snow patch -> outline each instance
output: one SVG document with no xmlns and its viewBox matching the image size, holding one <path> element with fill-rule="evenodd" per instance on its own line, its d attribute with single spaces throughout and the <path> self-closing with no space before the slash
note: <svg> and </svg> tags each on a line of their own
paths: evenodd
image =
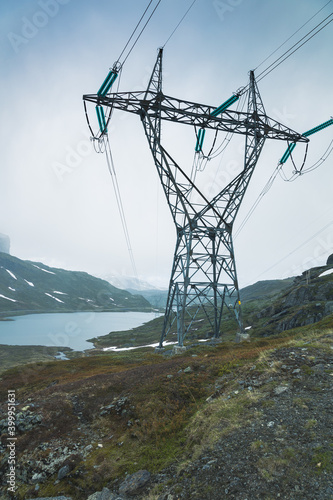
<svg viewBox="0 0 333 500">
<path fill-rule="evenodd" d="M 63 292 L 57 291 L 53 291 L 52 293 L 64 295 L 68 295 L 68 294 Z"/>
<path fill-rule="evenodd" d="M 29 286 L 34 287 L 34 284 L 33 283 L 28 281 L 29 280 L 24 279 L 24 280 Z"/>
<path fill-rule="evenodd" d="M 5 299 L 13 302 L 17 302 L 17 300 L 9 298 L 1 294 L 0 293 L 0 298 L 4 298 Z"/>
<path fill-rule="evenodd" d="M 38 269 L 47 273 L 55 275 L 56 273 L 49 271 L 39 267 L 39 266 L 33 264 L 34 267 L 38 268 Z"/>
<path fill-rule="evenodd" d="M 55 358 L 59 360 L 69 360 L 69 359 L 63 352 L 59 351 L 57 355 L 55 355 Z"/>
<path fill-rule="evenodd" d="M 63 303 L 64 303 L 64 302 L 56 297 L 55 297 L 50 294 L 45 292 L 45 296 L 46 295 L 52 298 L 58 302 Z"/>
<path fill-rule="evenodd" d="M 9 290 L 10 288 L 10 290 L 15 292 L 17 290 L 11 287 L 8 287 Z"/>
<path fill-rule="evenodd" d="M 17 278 L 10 270 L 6 269 L 5 269 L 11 276 L 12 277 L 16 280 L 17 280 Z"/>
<path fill-rule="evenodd" d="M 318 276 L 321 277 L 322 277 L 333 273 L 333 269 L 328 269 L 330 270 L 325 271 Z"/>
<path fill-rule="evenodd" d="M 109 347 L 103 348 L 103 351 L 107 351 L 111 350 L 114 352 L 127 351 L 137 349 L 150 347 L 155 348 L 159 346 L 159 343 L 155 343 L 153 344 L 145 345 L 132 347 L 124 348 L 113 347 Z M 163 346 L 168 345 L 173 345 L 178 343 L 176 342 L 164 342 Z"/>
</svg>

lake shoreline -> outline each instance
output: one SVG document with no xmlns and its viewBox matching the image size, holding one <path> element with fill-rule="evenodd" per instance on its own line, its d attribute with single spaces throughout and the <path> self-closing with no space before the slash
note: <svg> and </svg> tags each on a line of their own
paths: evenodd
<svg viewBox="0 0 333 500">
<path fill-rule="evenodd" d="M 113 332 L 129 332 L 135 327 L 146 324 L 156 317 L 156 313 L 138 311 L 94 312 L 84 312 L 19 315 L 7 319 L 0 324 L 0 344 L 10 346 L 43 346 L 56 348 L 60 350 L 65 348 L 80 352 L 88 351 L 102 346 L 94 345 L 94 340 L 101 339 Z"/>
<path fill-rule="evenodd" d="M 75 351 L 69 347 L 53 346 L 31 345 L 14 345 L 0 344 L 0 375 L 9 369 L 16 367 L 24 366 L 28 364 L 32 364 L 32 370 L 42 369 L 40 363 L 55 362 L 66 361 L 62 358 L 61 353 L 63 353 L 68 360 L 81 357 L 87 356 L 87 354 L 80 351 Z"/>
<path fill-rule="evenodd" d="M 60 310 L 31 310 L 9 311 L 4 311 L 0 312 L 0 321 L 14 321 L 10 318 L 29 315 L 40 314 L 64 314 L 87 313 L 121 313 L 136 312 L 149 313 L 162 312 L 157 309 L 152 307 L 150 308 L 118 308 L 103 308 L 96 310 L 96 308 L 76 310 L 71 310 L 71 309 L 59 311 Z"/>
</svg>

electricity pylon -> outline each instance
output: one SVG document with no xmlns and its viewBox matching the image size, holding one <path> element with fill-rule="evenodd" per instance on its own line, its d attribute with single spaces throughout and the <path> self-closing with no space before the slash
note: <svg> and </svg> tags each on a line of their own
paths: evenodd
<svg viewBox="0 0 333 500">
<path fill-rule="evenodd" d="M 162 91 L 162 61 L 163 49 L 160 50 L 146 91 L 140 92 L 113 93 L 105 95 L 85 95 L 83 100 L 94 102 L 98 107 L 105 106 L 133 113 L 139 114 L 168 204 L 176 227 L 177 237 L 160 347 L 175 321 L 177 326 L 178 343 L 181 347 L 200 310 L 204 311 L 211 328 L 211 336 L 219 337 L 222 314 L 225 306 L 234 311 L 239 328 L 238 337 L 244 333 L 241 311 L 241 304 L 236 269 L 232 235 L 233 224 L 266 139 L 284 140 L 290 143 L 301 142 L 309 142 L 307 138 L 270 118 L 266 114 L 252 70 L 250 74 L 247 111 L 242 112 L 226 109 L 239 98 L 235 95 L 218 108 L 182 100 L 167 96 Z M 162 119 L 192 126 L 199 127 L 198 141 L 202 143 L 205 129 L 228 132 L 245 135 L 244 169 L 210 201 L 163 147 L 161 141 L 161 131 Z"/>
</svg>

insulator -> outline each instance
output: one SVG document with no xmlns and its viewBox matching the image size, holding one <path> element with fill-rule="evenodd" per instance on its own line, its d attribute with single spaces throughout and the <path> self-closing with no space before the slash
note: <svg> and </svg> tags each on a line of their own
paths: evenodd
<svg viewBox="0 0 333 500">
<path fill-rule="evenodd" d="M 97 105 L 96 108 L 96 112 L 100 129 L 102 135 L 103 134 L 107 132 L 107 128 L 106 123 L 104 111 L 102 107 L 103 106 Z"/>
<path fill-rule="evenodd" d="M 282 164 L 286 162 L 286 161 L 289 157 L 294 149 L 296 145 L 296 143 L 291 143 L 288 147 L 286 151 L 280 161 L 280 164 Z"/>
<path fill-rule="evenodd" d="M 306 137 L 315 133 L 333 124 L 333 119 L 331 119 L 317 126 L 312 129 L 308 130 L 308 131 L 303 133 L 302 135 Z"/>
<path fill-rule="evenodd" d="M 116 79 L 118 75 L 115 71 L 111 70 L 110 70 L 102 85 L 99 90 L 98 89 L 97 95 L 104 97 L 109 90 Z"/>
<path fill-rule="evenodd" d="M 217 108 L 211 113 L 211 116 L 217 117 L 216 116 L 224 111 L 239 99 L 240 96 L 238 95 L 234 95 L 231 97 Z"/>
<path fill-rule="evenodd" d="M 200 128 L 198 132 L 196 145 L 195 150 L 196 152 L 200 152 L 202 149 L 202 147 L 204 139 L 205 133 L 205 129 L 201 128 Z"/>
</svg>

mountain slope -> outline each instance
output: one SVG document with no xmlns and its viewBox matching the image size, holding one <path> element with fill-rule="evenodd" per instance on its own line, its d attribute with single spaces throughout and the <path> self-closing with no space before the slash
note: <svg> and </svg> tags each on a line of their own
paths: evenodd
<svg viewBox="0 0 333 500">
<path fill-rule="evenodd" d="M 294 279 L 291 285 L 280 292 L 270 297 L 268 296 L 264 307 L 258 310 L 259 299 L 257 305 L 254 299 L 252 305 L 253 310 L 247 317 L 248 322 L 254 326 L 253 331 L 256 335 L 267 336 L 295 328 L 316 323 L 327 316 L 333 313 L 333 265 L 327 265 L 310 269 Z"/>
<path fill-rule="evenodd" d="M 244 302 L 249 300 L 260 299 L 266 299 L 278 293 L 283 291 L 287 288 L 293 283 L 294 279 L 292 278 L 287 278 L 285 279 L 267 280 L 263 281 L 259 281 L 251 285 L 245 287 L 240 290 L 241 299 L 243 303 Z"/>
<path fill-rule="evenodd" d="M 70 271 L 49 267 L 41 263 L 22 260 L 4 253 L 0 253 L 0 312 L 2 316 L 14 313 L 45 312 L 92 311 L 148 310 L 152 309 L 148 301 L 139 295 L 133 295 L 126 291 L 118 289 L 107 282 L 83 272 Z"/>
</svg>

